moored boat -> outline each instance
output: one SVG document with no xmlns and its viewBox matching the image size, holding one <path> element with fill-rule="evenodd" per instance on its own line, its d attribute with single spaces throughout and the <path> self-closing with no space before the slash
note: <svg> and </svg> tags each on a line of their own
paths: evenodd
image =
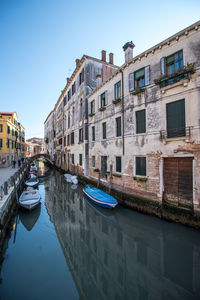
<svg viewBox="0 0 200 300">
<path fill-rule="evenodd" d="M 77 176 L 73 175 L 66 173 L 68 174 L 64 174 L 64 176 L 67 182 L 77 185 L 78 183 L 78 181 Z"/>
<path fill-rule="evenodd" d="M 37 178 L 32 178 L 28 179 L 25 183 L 26 185 L 30 187 L 34 187 L 38 185 L 39 181 Z"/>
<path fill-rule="evenodd" d="M 97 188 L 93 188 L 88 185 L 87 184 L 83 190 L 84 194 L 94 203 L 100 206 L 108 208 L 114 208 L 118 203 L 116 199 L 110 195 Z"/>
<path fill-rule="evenodd" d="M 20 206 L 29 210 L 31 210 L 37 206 L 40 202 L 40 198 L 41 198 L 40 194 L 38 190 L 30 189 L 26 190 L 20 195 L 19 202 Z"/>
</svg>

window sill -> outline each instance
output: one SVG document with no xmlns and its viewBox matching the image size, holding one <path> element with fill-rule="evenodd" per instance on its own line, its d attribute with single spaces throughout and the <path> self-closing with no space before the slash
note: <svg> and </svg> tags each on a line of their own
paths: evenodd
<svg viewBox="0 0 200 300">
<path fill-rule="evenodd" d="M 113 173 L 112 175 L 115 177 L 121 178 L 123 176 L 119 173 Z"/>
<path fill-rule="evenodd" d="M 121 102 L 121 98 L 117 98 L 112 101 L 114 103 L 112 104 L 117 104 Z"/>
<path fill-rule="evenodd" d="M 97 110 L 102 111 L 106 110 L 106 107 L 102 107 Z"/>
<path fill-rule="evenodd" d="M 145 176 L 135 175 L 137 176 L 133 176 L 133 178 L 136 182 L 137 181 L 145 182 L 149 179 Z"/>
<path fill-rule="evenodd" d="M 96 113 L 92 113 L 88 114 L 89 117 L 93 117 L 95 114 Z"/>
<path fill-rule="evenodd" d="M 143 93 L 144 93 L 145 89 L 146 88 L 141 87 L 143 88 L 137 88 L 134 90 L 129 92 L 133 95 L 137 95 Z"/>
</svg>

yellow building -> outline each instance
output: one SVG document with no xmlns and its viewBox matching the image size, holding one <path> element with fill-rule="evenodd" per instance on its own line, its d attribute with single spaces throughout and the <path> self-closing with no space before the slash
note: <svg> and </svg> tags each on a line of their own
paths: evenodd
<svg viewBox="0 0 200 300">
<path fill-rule="evenodd" d="M 24 127 L 18 122 L 17 117 L 17 113 L 15 112 L 0 112 L 0 167 L 9 167 L 14 159 L 17 163 L 17 161 L 24 157 L 24 150 L 25 132 Z"/>
</svg>

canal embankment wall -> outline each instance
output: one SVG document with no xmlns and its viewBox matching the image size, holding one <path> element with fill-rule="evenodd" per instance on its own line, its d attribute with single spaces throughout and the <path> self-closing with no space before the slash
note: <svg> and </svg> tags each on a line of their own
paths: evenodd
<svg viewBox="0 0 200 300">
<path fill-rule="evenodd" d="M 4 181 L 4 182 L 0 187 L 0 244 L 2 243 L 1 242 L 4 238 L 7 227 L 13 214 L 13 212 L 17 204 L 17 200 L 19 195 L 20 195 L 22 190 L 30 168 L 30 162 L 25 162 L 22 167 L 18 169 L 14 174 Z"/>
</svg>

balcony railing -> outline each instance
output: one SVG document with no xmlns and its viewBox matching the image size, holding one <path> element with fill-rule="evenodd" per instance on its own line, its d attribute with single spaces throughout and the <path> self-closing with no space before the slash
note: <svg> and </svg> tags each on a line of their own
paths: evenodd
<svg viewBox="0 0 200 300">
<path fill-rule="evenodd" d="M 191 135 L 191 127 L 179 127 L 181 128 L 177 128 L 165 130 L 161 130 L 160 133 L 160 140 L 166 140 L 168 138 L 185 137 L 190 137 Z"/>
<path fill-rule="evenodd" d="M 157 79 L 154 80 L 154 82 L 155 84 L 160 86 L 161 88 L 175 83 L 178 82 L 183 79 L 188 79 L 190 74 L 193 74 L 195 71 L 194 67 L 195 63 L 191 63 L 178 70 L 178 71 L 171 74 L 170 75 L 166 74 Z"/>
</svg>

